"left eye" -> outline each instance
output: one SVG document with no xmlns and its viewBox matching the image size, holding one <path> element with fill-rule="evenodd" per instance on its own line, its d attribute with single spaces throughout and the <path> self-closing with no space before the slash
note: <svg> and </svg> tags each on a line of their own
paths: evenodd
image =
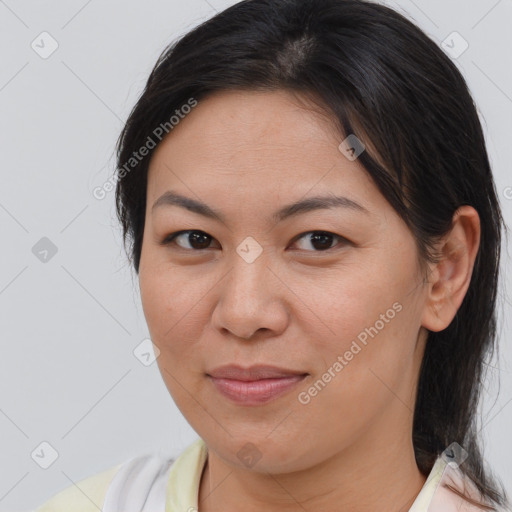
<svg viewBox="0 0 512 512">
<path fill-rule="evenodd" d="M 187 241 L 190 247 L 184 247 L 180 244 L 176 244 L 181 248 L 187 250 L 192 250 L 196 251 L 207 249 L 211 241 L 215 239 L 203 231 L 195 230 L 184 230 L 172 234 L 166 237 L 161 243 L 161 245 L 169 245 L 182 237 Z M 349 241 L 344 238 L 331 232 L 321 231 L 311 231 L 300 234 L 294 239 L 295 241 L 305 239 L 308 235 L 311 246 L 316 250 L 312 252 L 320 252 L 335 248 L 332 246 L 333 240 L 337 239 L 343 243 Z"/>
<path fill-rule="evenodd" d="M 319 252 L 328 250 L 334 248 L 332 245 L 333 240 L 337 239 L 342 242 L 349 242 L 342 237 L 333 233 L 324 231 L 313 231 L 300 234 L 295 240 L 300 240 L 308 236 L 311 245 L 318 250 L 313 252 Z"/>
</svg>

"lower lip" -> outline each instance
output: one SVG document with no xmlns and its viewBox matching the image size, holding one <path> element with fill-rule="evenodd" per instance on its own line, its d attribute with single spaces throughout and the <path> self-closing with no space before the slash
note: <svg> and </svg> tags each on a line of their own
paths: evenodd
<svg viewBox="0 0 512 512">
<path fill-rule="evenodd" d="M 289 377 L 265 379 L 254 381 L 243 381 L 231 379 L 209 377 L 219 392 L 228 398 L 239 404 L 248 405 L 260 405 L 268 402 L 288 392 L 306 377 L 306 375 L 295 375 Z"/>
</svg>

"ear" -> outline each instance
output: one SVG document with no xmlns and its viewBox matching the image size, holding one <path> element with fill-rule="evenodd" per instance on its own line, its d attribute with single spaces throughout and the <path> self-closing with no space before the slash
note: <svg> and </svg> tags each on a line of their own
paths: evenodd
<svg viewBox="0 0 512 512">
<path fill-rule="evenodd" d="M 437 246 L 440 256 L 439 262 L 431 267 L 431 273 L 428 280 L 427 296 L 421 325 L 433 332 L 441 331 L 450 325 L 463 300 L 469 286 L 476 257 L 480 242 L 480 220 L 477 212 L 472 206 L 464 205 L 457 210 L 453 217 L 451 230 L 442 239 Z"/>
</svg>

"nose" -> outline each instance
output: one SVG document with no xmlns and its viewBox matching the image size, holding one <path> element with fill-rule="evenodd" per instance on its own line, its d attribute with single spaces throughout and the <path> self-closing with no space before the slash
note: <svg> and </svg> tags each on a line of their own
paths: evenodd
<svg viewBox="0 0 512 512">
<path fill-rule="evenodd" d="M 239 338 L 250 339 L 260 330 L 267 333 L 268 337 L 278 335 L 286 329 L 289 321 L 289 312 L 286 302 L 286 292 L 290 292 L 269 266 L 265 258 L 261 257 L 250 263 L 237 256 L 231 269 L 217 286 L 216 304 L 212 316 L 213 327 L 221 331 L 228 332 Z"/>
</svg>

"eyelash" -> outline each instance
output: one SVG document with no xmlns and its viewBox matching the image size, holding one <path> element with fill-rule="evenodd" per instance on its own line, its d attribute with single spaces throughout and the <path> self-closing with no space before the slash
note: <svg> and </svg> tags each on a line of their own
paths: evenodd
<svg viewBox="0 0 512 512">
<path fill-rule="evenodd" d="M 172 244 L 176 245 L 175 240 L 179 235 L 194 233 L 200 233 L 213 240 L 215 239 L 202 230 L 182 230 L 173 233 L 165 237 L 159 244 L 163 246 L 168 246 Z M 337 245 L 344 245 L 350 243 L 346 238 L 331 232 L 320 230 L 314 230 L 301 233 L 294 238 L 293 242 L 298 241 L 306 235 L 312 234 L 329 235 L 342 242 Z M 178 245 L 178 249 L 191 252 L 201 252 L 210 248 L 203 249 L 185 248 Z M 323 250 L 305 251 L 307 252 L 324 253 L 336 249 L 336 245 Z"/>
</svg>

